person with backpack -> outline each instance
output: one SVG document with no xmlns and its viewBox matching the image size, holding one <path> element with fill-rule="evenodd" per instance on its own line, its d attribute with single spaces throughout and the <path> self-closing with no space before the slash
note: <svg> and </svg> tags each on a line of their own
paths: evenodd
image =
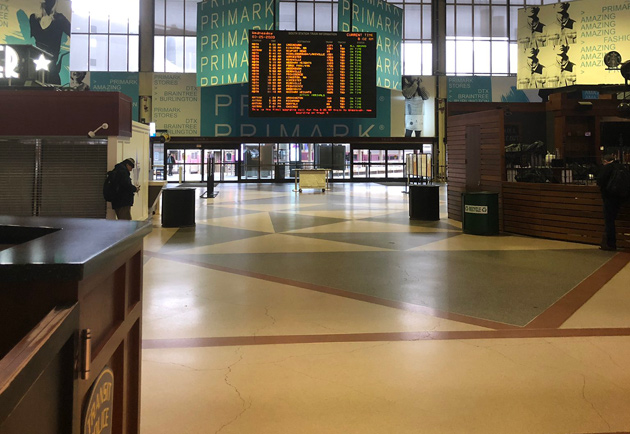
<svg viewBox="0 0 630 434">
<path fill-rule="evenodd" d="M 104 188 L 104 194 L 106 200 L 111 202 L 118 220 L 131 220 L 131 208 L 134 202 L 134 194 L 138 192 L 141 187 L 133 185 L 131 178 L 130 173 L 135 166 L 135 160 L 132 158 L 127 158 L 116 165 L 112 171 L 108 173 L 106 184 Z"/>
<path fill-rule="evenodd" d="M 601 250 L 616 251 L 616 232 L 615 221 L 622 204 L 630 195 L 630 173 L 616 158 L 614 154 L 606 154 L 603 158 L 603 164 L 597 176 L 597 184 L 600 188 L 603 203 L 603 207 L 605 230 L 600 246 Z"/>
</svg>

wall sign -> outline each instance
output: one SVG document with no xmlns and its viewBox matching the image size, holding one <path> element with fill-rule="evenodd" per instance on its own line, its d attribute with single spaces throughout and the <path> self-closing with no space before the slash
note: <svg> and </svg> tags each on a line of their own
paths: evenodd
<svg viewBox="0 0 630 434">
<path fill-rule="evenodd" d="M 606 53 L 613 51 L 620 53 L 623 61 L 630 60 L 630 35 L 626 27 L 630 19 L 630 3 L 626 0 L 577 0 L 541 6 L 529 6 L 518 11 L 518 39 L 519 47 L 517 76 L 519 89 L 534 88 L 555 88 L 574 85 L 623 84 L 625 80 L 617 69 L 608 69 L 603 61 Z"/>
<path fill-rule="evenodd" d="M 114 375 L 112 369 L 106 366 L 100 374 L 92 386 L 84 407 L 83 426 L 83 434 L 111 434 L 112 430 Z"/>
<path fill-rule="evenodd" d="M 43 1 L 39 0 L 0 0 L 0 44 L 35 46 L 46 52 L 46 60 L 50 61 L 44 83 L 58 85 L 66 85 L 69 81 L 69 60 L 71 25 L 70 21 L 72 13 L 70 0 Z"/>
<path fill-rule="evenodd" d="M 345 118 L 315 117 L 311 116 L 302 118 L 290 117 L 249 117 L 249 91 L 247 83 L 234 85 L 206 87 L 201 89 L 201 135 L 215 137 L 391 137 L 391 91 L 383 88 L 377 88 L 377 101 L 378 109 L 376 118 Z"/>
<path fill-rule="evenodd" d="M 0 85 L 24 85 L 26 81 L 38 80 L 44 83 L 48 81 L 49 71 L 52 61 L 51 57 L 36 47 L 25 45 L 4 45 L 0 44 Z"/>
<path fill-rule="evenodd" d="M 183 74 L 155 73 L 153 77 L 152 108 L 152 119 L 155 123 L 157 130 L 166 130 L 170 136 L 200 136 L 200 88 L 196 87 L 195 74 Z"/>
</svg>

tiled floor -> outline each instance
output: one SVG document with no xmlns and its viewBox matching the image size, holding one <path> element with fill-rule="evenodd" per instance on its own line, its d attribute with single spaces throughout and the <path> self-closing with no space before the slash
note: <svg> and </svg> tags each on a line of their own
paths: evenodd
<svg viewBox="0 0 630 434">
<path fill-rule="evenodd" d="M 409 221 L 407 198 L 402 187 L 373 184 L 335 184 L 325 193 L 306 189 L 302 194 L 291 192 L 293 185 L 220 184 L 218 198 L 198 201 L 196 228 L 162 229 L 158 217 L 145 245 L 142 393 L 142 433 L 175 433 L 388 433 L 618 433 L 630 430 L 630 254 L 603 252 L 592 246 L 507 235 L 490 237 L 463 235 L 460 224 L 442 215 L 440 222 Z"/>
</svg>

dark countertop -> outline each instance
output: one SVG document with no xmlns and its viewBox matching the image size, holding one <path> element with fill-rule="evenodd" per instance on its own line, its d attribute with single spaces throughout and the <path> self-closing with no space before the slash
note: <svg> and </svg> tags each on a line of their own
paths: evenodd
<svg viewBox="0 0 630 434">
<path fill-rule="evenodd" d="M 151 221 L 119 221 L 99 219 L 0 216 L 0 247 L 0 273 L 0 281 L 70 280 L 77 281 L 99 271 L 101 267 L 132 244 L 150 233 L 152 229 Z"/>
</svg>

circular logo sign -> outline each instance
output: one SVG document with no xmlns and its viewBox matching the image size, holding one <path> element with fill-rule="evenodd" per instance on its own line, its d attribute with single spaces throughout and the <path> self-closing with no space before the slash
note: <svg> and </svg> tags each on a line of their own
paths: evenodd
<svg viewBox="0 0 630 434">
<path fill-rule="evenodd" d="M 100 374 L 92 386 L 87 399 L 85 407 L 83 430 L 83 434 L 111 434 L 112 430 L 113 400 L 114 376 L 112 369 L 106 366 Z"/>
</svg>

